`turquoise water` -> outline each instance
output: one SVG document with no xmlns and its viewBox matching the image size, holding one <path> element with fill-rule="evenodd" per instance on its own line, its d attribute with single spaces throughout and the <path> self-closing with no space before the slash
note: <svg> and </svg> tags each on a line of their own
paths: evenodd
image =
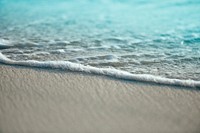
<svg viewBox="0 0 200 133">
<path fill-rule="evenodd" d="M 17 61 L 25 61 L 29 60 L 44 61 L 68 61 L 80 64 L 92 66 L 99 68 L 113 68 L 129 72 L 135 74 L 147 74 L 164 77 L 172 79 L 183 79 L 200 80 L 200 0 L 138 0 L 134 1 L 128 0 L 83 0 L 85 1 L 76 0 L 0 0 L 0 52 L 10 59 Z"/>
</svg>

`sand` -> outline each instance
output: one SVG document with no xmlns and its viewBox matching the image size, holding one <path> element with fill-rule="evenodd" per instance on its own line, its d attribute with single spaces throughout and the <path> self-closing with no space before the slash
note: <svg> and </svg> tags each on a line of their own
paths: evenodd
<svg viewBox="0 0 200 133">
<path fill-rule="evenodd" d="M 187 88 L 146 83 L 131 81 L 127 81 L 104 76 L 66 71 L 19 67 L 15 66 L 0 65 L 0 133 L 21 133 L 48 132 L 60 133 L 64 132 L 75 133 L 131 133 L 135 132 L 140 133 L 196 133 L 200 132 L 200 90 L 193 88 Z"/>
</svg>

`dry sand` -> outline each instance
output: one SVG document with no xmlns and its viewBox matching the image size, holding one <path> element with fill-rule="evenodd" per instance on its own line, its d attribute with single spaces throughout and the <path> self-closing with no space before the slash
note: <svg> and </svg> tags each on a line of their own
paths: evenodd
<svg viewBox="0 0 200 133">
<path fill-rule="evenodd" d="M 50 132 L 59 133 L 63 132 L 76 133 L 131 133 L 135 132 L 140 133 L 200 133 L 200 90 L 192 88 L 188 88 L 169 86 L 164 86 L 153 84 L 121 80 L 103 76 L 56 70 L 50 70 L 0 65 L 0 133 L 19 133 Z"/>
</svg>

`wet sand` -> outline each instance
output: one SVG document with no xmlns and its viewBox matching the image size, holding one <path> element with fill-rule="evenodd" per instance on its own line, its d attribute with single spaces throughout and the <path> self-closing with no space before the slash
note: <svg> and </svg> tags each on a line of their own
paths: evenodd
<svg viewBox="0 0 200 133">
<path fill-rule="evenodd" d="M 23 133 L 48 132 L 91 133 L 131 133 L 135 132 L 142 133 L 153 133 L 157 132 L 162 133 L 196 133 L 200 132 L 200 90 L 192 88 L 169 86 L 138 82 L 115 79 L 110 77 L 66 71 L 19 67 L 16 66 L 0 65 L 0 133 Z"/>
</svg>

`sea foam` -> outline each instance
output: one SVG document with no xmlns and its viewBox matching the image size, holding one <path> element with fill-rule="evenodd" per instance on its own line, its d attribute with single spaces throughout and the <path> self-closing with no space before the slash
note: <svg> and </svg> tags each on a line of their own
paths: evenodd
<svg viewBox="0 0 200 133">
<path fill-rule="evenodd" d="M 5 64 L 12 65 L 16 65 L 34 67 L 47 68 L 58 69 L 74 71 L 79 72 L 83 72 L 95 74 L 110 76 L 117 78 L 129 80 L 138 81 L 151 82 L 160 84 L 173 85 L 191 87 L 195 87 L 199 88 L 200 86 L 200 81 L 188 80 L 172 79 L 156 76 L 145 74 L 133 74 L 125 71 L 119 70 L 112 68 L 98 68 L 90 66 L 87 66 L 79 64 L 66 61 L 38 61 L 34 60 L 20 61 L 11 60 L 1 53 L 0 54 L 0 62 Z"/>
</svg>

